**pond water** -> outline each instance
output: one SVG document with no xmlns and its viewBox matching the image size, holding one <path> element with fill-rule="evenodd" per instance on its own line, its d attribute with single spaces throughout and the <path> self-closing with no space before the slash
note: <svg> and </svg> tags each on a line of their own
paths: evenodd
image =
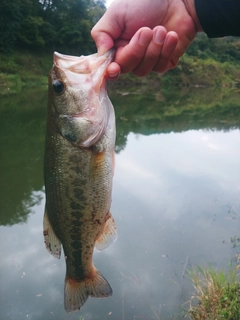
<svg viewBox="0 0 240 320">
<path fill-rule="evenodd" d="M 116 112 L 117 126 L 116 163 L 111 211 L 115 219 L 118 230 L 118 240 L 106 250 L 94 253 L 94 263 L 113 287 L 113 296 L 106 299 L 89 298 L 80 311 L 66 315 L 63 304 L 65 259 L 55 259 L 45 249 L 42 233 L 42 222 L 45 199 L 42 169 L 45 129 L 47 89 L 25 89 L 19 94 L 1 95 L 0 118 L 1 175 L 0 224 L 0 320 L 44 319 L 65 320 L 94 320 L 181 319 L 194 289 L 187 272 L 195 266 L 206 267 L 210 265 L 217 269 L 227 269 L 229 262 L 236 263 L 239 256 L 240 216 L 240 90 L 223 91 L 219 88 L 214 91 L 199 88 L 194 90 L 168 90 L 137 88 L 129 92 L 122 88 L 109 90 Z"/>
</svg>

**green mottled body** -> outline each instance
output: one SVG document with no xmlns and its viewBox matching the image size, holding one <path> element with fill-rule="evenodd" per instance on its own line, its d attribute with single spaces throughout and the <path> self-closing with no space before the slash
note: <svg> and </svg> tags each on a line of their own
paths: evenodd
<svg viewBox="0 0 240 320">
<path fill-rule="evenodd" d="M 85 302 L 89 296 L 98 297 L 106 297 L 112 294 L 112 289 L 107 281 L 93 265 L 92 260 L 94 246 L 99 250 L 106 248 L 116 240 L 116 228 L 110 211 L 113 172 L 114 162 L 115 128 L 115 119 L 114 110 L 106 92 L 104 76 L 107 66 L 110 62 L 113 54 L 109 52 L 104 56 L 91 55 L 86 57 L 74 57 L 54 53 L 54 64 L 49 77 L 49 97 L 44 169 L 44 175 L 46 195 L 46 202 L 44 218 L 44 234 L 46 247 L 55 257 L 60 258 L 61 245 L 63 249 L 66 262 L 65 295 L 65 308 L 67 312 L 78 310 Z"/>
<path fill-rule="evenodd" d="M 111 198 L 113 167 L 112 160 L 114 144 L 114 134 L 111 142 L 105 134 L 98 143 L 103 143 L 104 150 L 100 153 L 92 146 L 88 148 L 81 148 L 74 145 L 59 134 L 54 124 L 54 119 L 49 119 L 47 126 L 47 132 L 45 158 L 45 169 L 46 205 L 52 227 L 56 235 L 62 244 L 66 260 L 67 270 L 67 276 L 76 279 L 84 279 L 92 270 L 92 255 L 95 242 L 101 233 L 109 213 Z"/>
</svg>

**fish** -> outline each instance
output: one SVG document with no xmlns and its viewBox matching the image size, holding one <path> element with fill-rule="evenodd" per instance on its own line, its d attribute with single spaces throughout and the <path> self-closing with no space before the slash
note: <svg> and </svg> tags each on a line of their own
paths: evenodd
<svg viewBox="0 0 240 320">
<path fill-rule="evenodd" d="M 45 245 L 48 251 L 59 260 L 63 249 L 66 265 L 66 271 L 64 293 L 64 305 L 67 313 L 79 310 L 84 304 L 89 296 L 99 298 L 112 296 L 112 289 L 109 283 L 93 264 L 93 255 L 94 249 L 103 250 L 116 241 L 117 233 L 115 222 L 110 212 L 114 163 L 115 136 L 116 136 L 114 108 L 107 94 L 106 83 L 106 70 L 114 55 L 115 51 L 111 50 L 101 56 L 94 54 L 80 57 L 65 55 L 54 52 L 53 65 L 49 75 L 48 88 L 48 103 L 44 163 L 44 177 L 46 200 L 43 224 L 43 232 Z"/>
</svg>

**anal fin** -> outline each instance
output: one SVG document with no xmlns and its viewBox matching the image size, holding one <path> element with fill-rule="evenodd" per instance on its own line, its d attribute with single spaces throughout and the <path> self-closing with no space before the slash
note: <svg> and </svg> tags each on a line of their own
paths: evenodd
<svg viewBox="0 0 240 320">
<path fill-rule="evenodd" d="M 98 238 L 95 243 L 95 248 L 99 251 L 103 250 L 108 247 L 117 240 L 117 229 L 113 218 L 110 212 L 108 215 L 108 218 L 104 226 L 103 230 L 101 234 Z"/>
<path fill-rule="evenodd" d="M 47 250 L 55 257 L 59 259 L 60 259 L 61 253 L 61 243 L 55 234 L 52 227 L 48 217 L 47 211 L 45 206 L 44 218 L 43 223 L 43 230 L 44 240 L 46 247 Z"/>
</svg>

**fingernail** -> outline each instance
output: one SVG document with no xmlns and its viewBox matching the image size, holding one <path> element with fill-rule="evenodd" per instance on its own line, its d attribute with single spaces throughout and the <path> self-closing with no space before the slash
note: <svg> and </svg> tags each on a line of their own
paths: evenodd
<svg viewBox="0 0 240 320">
<path fill-rule="evenodd" d="M 154 32 L 153 38 L 155 43 L 160 44 L 162 44 L 166 36 L 166 32 L 165 31 L 161 29 L 157 29 L 156 32 Z"/>
<path fill-rule="evenodd" d="M 141 31 L 138 37 L 138 41 L 140 45 L 141 44 L 143 46 L 147 46 L 149 43 L 149 35 L 142 31 L 142 33 Z"/>
<path fill-rule="evenodd" d="M 119 76 L 120 73 L 116 72 L 109 72 L 108 75 L 110 78 L 114 78 L 118 76 Z"/>
</svg>

